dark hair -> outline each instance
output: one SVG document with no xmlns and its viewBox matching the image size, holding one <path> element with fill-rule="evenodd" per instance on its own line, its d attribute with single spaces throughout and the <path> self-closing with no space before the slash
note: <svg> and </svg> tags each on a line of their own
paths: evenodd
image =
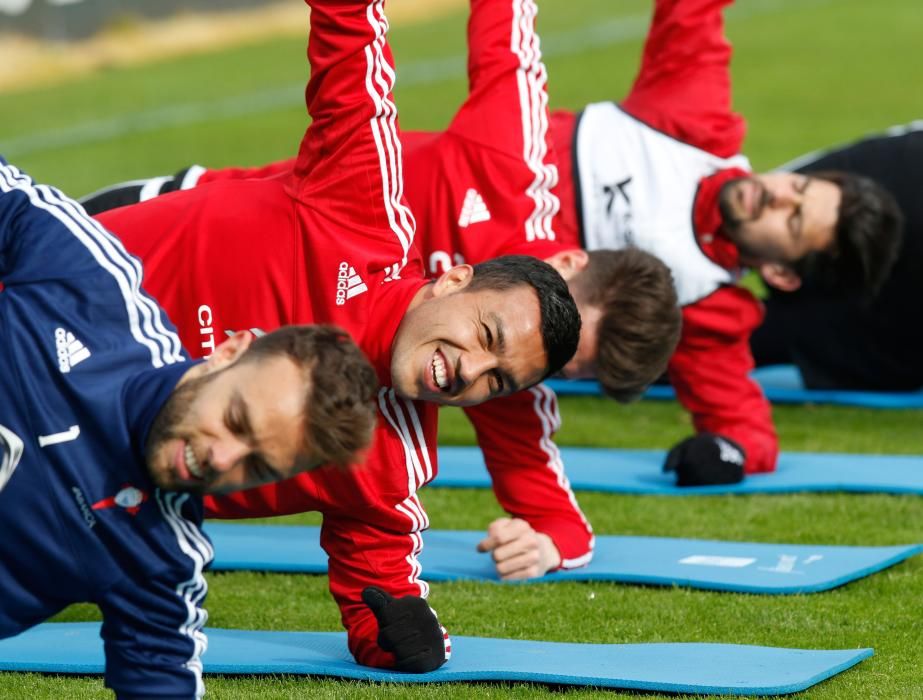
<svg viewBox="0 0 923 700">
<path fill-rule="evenodd" d="M 620 250 L 598 250 L 589 252 L 589 265 L 571 280 L 578 304 L 596 307 L 601 311 L 597 332 L 597 346 L 595 350 L 597 378 L 606 393 L 619 402 L 626 403 L 637 399 L 650 384 L 663 374 L 680 337 L 682 318 L 670 269 L 657 257 L 635 248 Z"/>
<path fill-rule="evenodd" d="M 840 188 L 842 197 L 835 229 L 835 241 L 831 251 L 817 251 L 810 253 L 794 263 L 793 268 L 803 278 L 823 289 L 840 294 L 852 292 L 874 296 L 888 278 L 898 253 L 903 233 L 903 215 L 894 197 L 873 179 L 841 171 L 818 171 L 810 176 L 834 183 Z"/>
<path fill-rule="evenodd" d="M 357 460 L 357 454 L 370 445 L 377 417 L 374 399 L 378 389 L 376 373 L 369 362 L 347 333 L 338 327 L 326 325 L 284 327 L 255 339 L 240 360 L 254 363 L 268 357 L 283 355 L 292 359 L 304 372 L 307 386 L 304 405 L 305 431 L 302 451 L 313 464 L 326 463 L 345 465 Z"/>
<path fill-rule="evenodd" d="M 472 291 L 485 288 L 499 290 L 508 289 L 527 284 L 535 290 L 539 301 L 543 346 L 547 356 L 547 370 L 543 378 L 556 374 L 573 356 L 578 345 L 581 322 L 578 310 L 565 282 L 555 269 L 545 262 L 531 256 L 519 255 L 506 255 L 474 265 L 474 276 L 465 291 Z"/>
</svg>

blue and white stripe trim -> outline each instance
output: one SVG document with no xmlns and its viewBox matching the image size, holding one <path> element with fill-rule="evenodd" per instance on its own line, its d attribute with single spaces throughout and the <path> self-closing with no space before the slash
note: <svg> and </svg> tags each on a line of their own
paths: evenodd
<svg viewBox="0 0 923 700">
<path fill-rule="evenodd" d="M 202 677 L 202 655 L 207 649 L 207 638 L 203 630 L 207 620 L 207 611 L 201 606 L 207 593 L 207 584 L 203 572 L 205 568 L 214 558 L 213 547 L 198 525 L 183 517 L 181 511 L 184 504 L 190 497 L 190 493 L 170 492 L 162 492 L 159 488 L 156 492 L 156 500 L 163 516 L 175 536 L 180 550 L 189 558 L 192 565 L 192 575 L 185 581 L 178 583 L 175 589 L 176 594 L 186 608 L 186 617 L 178 629 L 180 635 L 189 638 L 193 644 L 193 653 L 184 665 L 194 675 L 196 686 L 196 698 L 201 698 L 204 694 L 204 685 Z"/>
<path fill-rule="evenodd" d="M 51 214 L 82 244 L 97 263 L 112 276 L 122 294 L 132 337 L 150 351 L 152 367 L 157 368 L 185 361 L 179 336 L 166 325 L 161 308 L 141 290 L 143 273 L 139 261 L 127 253 L 121 242 L 87 214 L 81 206 L 53 187 L 38 184 L 17 168 L 0 160 L 0 192 L 21 191 L 28 197 L 32 205 Z"/>
</svg>

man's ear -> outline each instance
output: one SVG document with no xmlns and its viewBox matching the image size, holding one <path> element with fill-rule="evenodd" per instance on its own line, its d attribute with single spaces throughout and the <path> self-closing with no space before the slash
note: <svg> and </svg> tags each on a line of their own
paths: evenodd
<svg viewBox="0 0 923 700">
<path fill-rule="evenodd" d="M 433 286 L 433 296 L 436 297 L 460 291 L 469 285 L 474 275 L 473 267 L 467 264 L 463 264 L 452 267 L 437 278 Z"/>
<path fill-rule="evenodd" d="M 229 366 L 238 360 L 246 351 L 250 346 L 254 338 L 253 334 L 248 331 L 238 331 L 217 346 L 214 351 L 207 359 L 206 364 L 208 372 L 213 372 Z"/>
<path fill-rule="evenodd" d="M 559 252 L 545 259 L 545 262 L 551 265 L 561 276 L 565 281 L 569 281 L 587 267 L 589 263 L 589 255 L 586 250 L 578 249 L 572 249 Z"/>
<path fill-rule="evenodd" d="M 759 273 L 765 282 L 770 286 L 781 291 L 792 292 L 800 288 L 802 281 L 800 276 L 791 268 L 785 265 L 777 263 L 763 263 L 758 268 Z"/>
</svg>

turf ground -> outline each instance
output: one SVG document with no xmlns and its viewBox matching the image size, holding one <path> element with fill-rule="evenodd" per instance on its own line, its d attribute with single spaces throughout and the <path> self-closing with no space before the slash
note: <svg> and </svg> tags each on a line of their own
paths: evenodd
<svg viewBox="0 0 923 700">
<path fill-rule="evenodd" d="M 303 40 L 286 38 L 128 69 L 112 70 L 54 87 L 0 94 L 0 151 L 36 177 L 77 195 L 117 180 L 171 172 L 193 161 L 214 165 L 255 164 L 294 153 L 306 121 L 301 100 L 306 73 Z M 514 587 L 447 583 L 434 587 L 431 601 L 454 634 L 591 642 L 713 641 L 814 648 L 875 647 L 876 656 L 803 695 L 807 698 L 923 698 L 923 650 L 919 607 L 923 596 L 923 558 L 918 557 L 885 572 L 828 593 L 787 598 L 597 584 Z M 728 32 L 735 45 L 735 107 L 749 118 L 748 154 L 757 168 L 771 167 L 805 151 L 923 116 L 919 51 L 923 22 L 918 0 L 741 0 L 728 16 Z M 597 533 L 652 535 L 829 544 L 897 544 L 923 541 L 923 498 L 853 495 L 748 496 L 684 499 L 586 494 L 578 496 Z M 650 4 L 643 0 L 542 0 L 539 24 L 549 69 L 552 105 L 567 108 L 622 95 L 634 76 Z M 397 98 L 404 128 L 441 128 L 465 94 L 463 12 L 419 25 L 395 26 L 392 35 L 399 75 Z M 323 578 L 239 573 L 209 576 L 210 624 L 223 627 L 337 630 L 340 622 Z M 833 407 L 788 407 L 775 409 L 783 450 L 923 453 L 922 411 L 887 412 Z M 209 698 L 377 697 L 629 697 L 610 691 L 552 689 L 526 685 L 461 685 L 412 688 L 283 677 L 208 680 Z M 626 408 L 596 399 L 562 400 L 562 444 L 665 448 L 689 432 L 689 421 L 675 403 L 644 403 Z M 423 495 L 434 527 L 477 529 L 500 513 L 489 492 L 425 489 Z M 0 698 L 108 698 L 99 679 L 1 674 Z M 473 435 L 458 412 L 446 410 L 440 436 L 444 444 L 471 444 Z M 97 620 L 96 608 L 76 605 L 58 616 L 60 620 Z M 316 524 L 314 515 L 284 520 Z"/>
</svg>

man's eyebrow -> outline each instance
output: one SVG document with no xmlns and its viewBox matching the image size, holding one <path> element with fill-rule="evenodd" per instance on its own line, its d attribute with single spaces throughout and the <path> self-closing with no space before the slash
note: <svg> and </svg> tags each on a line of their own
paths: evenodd
<svg viewBox="0 0 923 700">
<path fill-rule="evenodd" d="M 504 332 L 504 327 L 500 317 L 495 311 L 488 314 L 488 319 L 494 323 L 496 330 L 496 347 L 498 355 L 503 356 L 506 354 L 506 344 Z M 503 371 L 503 379 L 504 387 L 510 394 L 520 391 L 520 386 L 509 372 Z"/>
<path fill-rule="evenodd" d="M 495 311 L 488 314 L 489 319 L 494 323 L 496 331 L 496 343 L 498 354 L 505 355 L 506 351 L 506 344 L 505 340 L 504 327 L 501 319 Z"/>
<path fill-rule="evenodd" d="M 248 405 L 239 390 L 234 388 L 227 413 L 230 425 L 237 429 L 243 437 L 251 443 L 251 447 L 256 448 L 257 437 L 255 433 Z M 257 453 L 248 457 L 252 464 L 254 459 L 258 462 L 264 473 L 268 473 L 269 481 L 282 481 L 285 476 L 280 469 L 269 462 L 264 455 Z"/>
<path fill-rule="evenodd" d="M 239 390 L 235 388 L 230 399 L 228 411 L 228 418 L 231 426 L 236 429 L 245 437 L 252 439 L 255 437 L 248 406 L 241 394 Z"/>
<path fill-rule="evenodd" d="M 797 207 L 795 212 L 792 216 L 797 215 L 797 224 L 792 225 L 792 232 L 795 237 L 800 237 L 803 232 L 804 227 L 803 204 L 803 200 Z M 802 184 L 797 190 L 800 194 L 804 195 L 809 186 L 812 182 L 813 178 L 805 176 Z"/>
</svg>

